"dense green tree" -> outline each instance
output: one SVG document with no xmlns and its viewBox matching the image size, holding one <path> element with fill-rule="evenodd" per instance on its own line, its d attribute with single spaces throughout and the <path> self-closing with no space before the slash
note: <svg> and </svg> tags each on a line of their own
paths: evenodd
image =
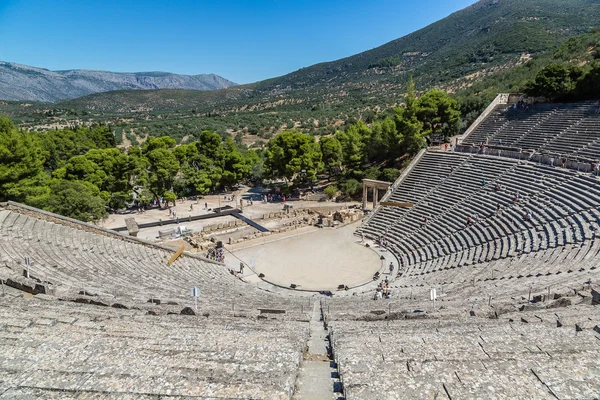
<svg viewBox="0 0 600 400">
<path fill-rule="evenodd" d="M 12 200 L 21 202 L 26 200 L 28 196 L 39 196 L 39 184 L 44 181 L 43 165 L 45 154 L 39 141 L 34 134 L 18 130 L 14 125 L 11 120 L 6 117 L 0 117 L 0 200 Z"/>
<path fill-rule="evenodd" d="M 320 139 L 319 144 L 321 150 L 323 163 L 328 172 L 330 180 L 333 173 L 334 169 L 338 169 L 342 166 L 343 154 L 342 149 L 342 145 L 336 137 L 332 136 L 325 136 Z"/>
<path fill-rule="evenodd" d="M 542 96 L 551 99 L 557 99 L 565 97 L 573 91 L 577 85 L 577 81 L 583 74 L 581 68 L 573 66 L 567 66 L 557 63 L 552 63 L 540 71 L 533 82 L 528 85 L 527 89 L 527 93 L 532 96 Z"/>
<path fill-rule="evenodd" d="M 46 158 L 45 167 L 51 171 L 62 166 L 67 161 L 74 156 L 79 155 L 83 155 L 92 149 L 101 149 L 114 147 L 115 143 L 114 136 L 107 127 L 101 126 L 94 128 L 78 128 L 73 130 L 67 129 L 50 131 L 40 136 L 42 140 L 44 149 L 48 154 Z"/>
<path fill-rule="evenodd" d="M 398 169 L 394 168 L 384 168 L 379 179 L 390 182 L 395 182 L 398 178 L 400 176 L 400 172 Z"/>
<path fill-rule="evenodd" d="M 400 147 L 402 153 L 416 154 L 425 144 L 425 139 L 423 133 L 423 123 L 417 118 L 418 106 L 414 85 L 411 78 L 407 89 L 405 106 L 400 106 L 395 109 L 394 117 L 397 132 L 402 136 L 402 143 Z"/>
<path fill-rule="evenodd" d="M 262 156 L 262 152 L 257 151 L 253 150 L 249 150 L 246 155 L 248 159 L 251 166 L 252 166 L 249 178 L 254 182 L 260 182 L 264 177 L 265 173 L 265 169 L 264 160 Z"/>
<path fill-rule="evenodd" d="M 362 122 L 360 127 L 355 124 L 350 125 L 346 131 L 339 131 L 336 133 L 336 137 L 339 141 L 342 147 L 343 157 L 343 163 L 345 168 L 351 171 L 360 170 L 365 159 L 365 155 L 364 152 L 365 146 L 362 135 L 365 131 L 363 124 Z"/>
<path fill-rule="evenodd" d="M 365 169 L 363 174 L 363 178 L 365 179 L 369 179 L 378 180 L 380 177 L 381 172 L 377 166 L 372 166 Z"/>
<path fill-rule="evenodd" d="M 222 186 L 229 188 L 240 182 L 247 177 L 248 177 L 252 169 L 252 165 L 251 160 L 244 155 L 238 148 L 234 141 L 230 138 L 228 138 L 223 142 L 223 147 L 225 151 L 224 161 L 223 159 L 224 167 L 223 165 L 224 172 L 221 181 Z"/>
<path fill-rule="evenodd" d="M 313 136 L 294 131 L 285 131 L 276 137 L 268 143 L 265 153 L 266 158 L 265 163 L 269 176 L 278 177 L 283 177 L 289 180 L 297 177 L 311 181 L 315 181 L 317 172 L 322 169 L 321 152 L 319 146 Z"/>
<path fill-rule="evenodd" d="M 59 179 L 55 179 L 50 182 L 50 194 L 43 209 L 59 214 L 87 222 L 96 221 L 102 218 L 107 214 L 105 202 L 100 195 L 99 189 L 94 185 L 88 182 L 82 181 L 75 181 Z"/>
<path fill-rule="evenodd" d="M 426 135 L 432 133 L 442 133 L 445 137 L 449 137 L 458 134 L 460 126 L 460 113 L 458 103 L 444 91 L 434 89 L 423 94 L 418 100 L 416 106 L 416 114 L 418 119 L 423 125 L 423 134 Z"/>
<path fill-rule="evenodd" d="M 600 61 L 596 61 L 591 63 L 589 67 L 589 71 L 579 80 L 576 86 L 575 92 L 575 96 L 580 99 L 592 99 L 597 98 L 600 94 Z"/>
<path fill-rule="evenodd" d="M 333 199 L 337 193 L 339 189 L 334 185 L 328 185 L 324 190 L 325 196 L 326 194 L 329 200 Z"/>
<path fill-rule="evenodd" d="M 346 179 L 348 180 L 344 180 L 339 183 L 339 187 L 344 194 L 351 197 L 358 195 L 362 190 L 362 183 L 359 181 L 355 179 Z"/>
<path fill-rule="evenodd" d="M 181 168 L 187 189 L 199 194 L 206 194 L 219 183 L 222 177 L 222 168 L 215 165 L 214 161 L 207 156 L 200 153 L 198 143 L 191 143 L 182 145 L 174 149 L 174 154 L 180 162 Z"/>
<path fill-rule="evenodd" d="M 171 150 L 176 144 L 175 140 L 169 137 L 161 137 L 159 138 L 152 138 L 145 142 L 143 150 L 143 154 L 147 161 L 148 169 L 148 189 L 154 194 L 155 198 L 164 197 L 166 192 L 171 190 L 175 176 L 179 173 L 180 166 L 179 162 Z"/>
<path fill-rule="evenodd" d="M 133 194 L 132 178 L 135 168 L 135 161 L 122 151 L 116 148 L 109 148 L 105 149 L 94 149 L 85 154 L 86 159 L 93 161 L 104 172 L 104 178 L 98 186 L 102 193 L 105 193 L 108 199 L 108 205 L 113 209 L 123 208 L 129 202 L 133 201 L 132 192 Z"/>
<path fill-rule="evenodd" d="M 387 117 L 385 119 L 373 122 L 372 127 L 372 133 L 366 145 L 367 158 L 372 162 L 381 162 L 398 156 L 400 152 L 400 146 L 402 142 L 402 137 L 398 133 L 394 122 L 391 118 Z"/>
</svg>

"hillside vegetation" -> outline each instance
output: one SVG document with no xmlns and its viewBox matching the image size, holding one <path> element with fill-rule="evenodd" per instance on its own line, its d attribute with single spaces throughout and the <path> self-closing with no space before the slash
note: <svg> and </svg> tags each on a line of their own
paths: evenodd
<svg viewBox="0 0 600 400">
<path fill-rule="evenodd" d="M 5 103 L 0 109 L 25 128 L 48 129 L 101 122 L 111 126 L 117 137 L 117 142 L 127 145 L 142 142 L 149 137 L 168 135 L 179 141 L 188 139 L 206 129 L 238 136 L 240 140 L 260 146 L 278 133 L 291 128 L 314 135 L 328 135 L 359 120 L 371 123 L 378 114 L 403 102 L 406 85 L 410 76 L 414 78 L 417 92 L 438 88 L 455 94 L 461 105 L 464 119 L 468 123 L 500 91 L 525 91 L 525 84 L 552 61 L 556 49 L 570 39 L 591 31 L 600 19 L 600 2 L 589 0 L 483 0 L 418 31 L 374 49 L 340 60 L 314 65 L 281 77 L 210 92 L 175 90 L 106 92 L 52 104 Z"/>
</svg>

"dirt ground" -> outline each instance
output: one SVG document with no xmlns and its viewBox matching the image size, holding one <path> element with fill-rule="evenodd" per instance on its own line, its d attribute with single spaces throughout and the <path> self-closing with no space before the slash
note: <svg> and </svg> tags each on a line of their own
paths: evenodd
<svg viewBox="0 0 600 400">
<path fill-rule="evenodd" d="M 287 237 L 280 239 L 270 238 L 264 243 L 236 250 L 231 248 L 232 255 L 225 255 L 232 269 L 239 269 L 239 262 L 242 261 L 247 265 L 257 274 L 263 273 L 267 281 L 286 287 L 296 284 L 299 289 L 310 290 L 336 290 L 339 284 L 343 284 L 351 287 L 372 281 L 373 275 L 382 268 L 382 262 L 375 251 L 362 245 L 359 238 L 352 235 L 361 222 L 357 222 L 340 228 L 312 228 L 292 234 L 288 233 Z"/>
</svg>

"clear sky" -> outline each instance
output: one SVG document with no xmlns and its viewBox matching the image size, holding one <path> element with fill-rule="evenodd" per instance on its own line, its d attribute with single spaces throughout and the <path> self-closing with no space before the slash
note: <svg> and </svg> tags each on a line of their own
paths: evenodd
<svg viewBox="0 0 600 400">
<path fill-rule="evenodd" d="M 239 83 L 248 83 L 285 74 L 316 63 L 335 60 L 374 48 L 419 29 L 475 2 L 474 0 L 207 0 L 0 0 L 0 60 L 57 70 L 64 69 L 97 69 L 121 72 L 162 71 L 186 74 L 214 73 Z"/>
</svg>

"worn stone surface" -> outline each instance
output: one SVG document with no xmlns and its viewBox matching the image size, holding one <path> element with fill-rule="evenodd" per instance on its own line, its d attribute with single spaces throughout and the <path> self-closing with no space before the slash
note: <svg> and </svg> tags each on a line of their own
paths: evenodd
<svg viewBox="0 0 600 400">
<path fill-rule="evenodd" d="M 29 299 L 17 298 L 0 298 L 0 318 L 3 327 L 0 331 L 0 349 L 3 355 L 0 361 L 0 398 L 18 398 L 19 393 L 41 393 L 62 391 L 62 399 L 81 393 L 92 392 L 108 395 L 128 394 L 140 399 L 147 395 L 190 396 L 205 398 L 262 398 L 287 399 L 293 391 L 297 372 L 308 333 L 307 323 L 289 321 L 283 326 L 274 321 L 258 321 L 251 319 L 198 319 L 193 316 L 147 316 L 139 311 L 98 307 L 75 303 L 38 301 L 34 297 Z"/>
</svg>

